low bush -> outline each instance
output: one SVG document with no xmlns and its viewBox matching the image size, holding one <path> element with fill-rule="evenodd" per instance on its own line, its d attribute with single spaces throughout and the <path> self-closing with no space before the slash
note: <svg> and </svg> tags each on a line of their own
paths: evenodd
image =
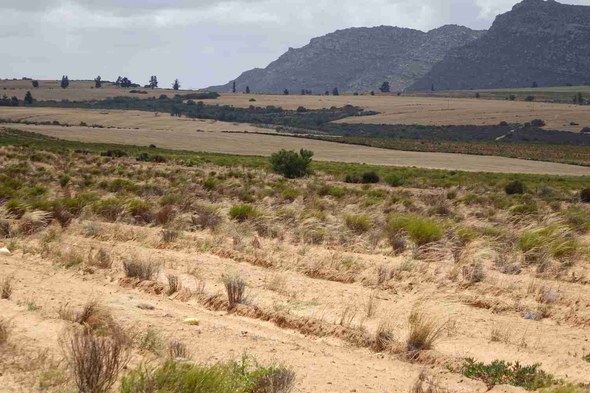
<svg viewBox="0 0 590 393">
<path fill-rule="evenodd" d="M 237 274 L 230 275 L 225 275 L 221 278 L 225 287 L 228 299 L 229 307 L 231 308 L 235 307 L 235 305 L 244 303 L 245 299 L 245 291 L 247 286 L 245 281 Z"/>
<path fill-rule="evenodd" d="M 519 362 L 513 363 L 497 360 L 489 364 L 477 362 L 473 359 L 466 359 L 462 371 L 463 375 L 470 378 L 480 380 L 486 384 L 490 389 L 496 385 L 507 384 L 514 386 L 525 388 L 527 390 L 532 391 L 559 383 L 552 375 L 547 373 L 540 369 L 540 364 L 535 364 L 531 366 L 522 366 Z"/>
<path fill-rule="evenodd" d="M 435 343 L 440 337 L 443 331 L 445 325 L 436 322 L 434 318 L 427 315 L 425 311 L 417 308 L 413 310 L 408 318 L 409 330 L 408 336 L 406 342 L 406 351 L 410 357 L 417 357 L 421 351 L 432 349 Z"/>
<path fill-rule="evenodd" d="M 510 181 L 504 188 L 507 195 L 515 195 L 524 194 L 525 190 L 525 187 L 523 183 L 519 181 Z"/>
<path fill-rule="evenodd" d="M 366 232 L 370 229 L 372 225 L 372 221 L 370 217 L 366 215 L 346 215 L 345 220 L 346 226 L 351 230 L 357 234 L 362 234 Z"/>
<path fill-rule="evenodd" d="M 240 362 L 232 362 L 209 365 L 196 364 L 170 359 L 161 366 L 154 368 L 142 366 L 123 377 L 121 384 L 121 393 L 130 393 L 170 392 L 179 393 L 288 393 L 294 390 L 295 372 L 283 366 L 272 366 L 264 367 L 245 359 Z"/>
<path fill-rule="evenodd" d="M 346 175 L 345 180 L 346 183 L 374 184 L 379 183 L 380 179 L 379 175 L 374 171 L 365 172 L 360 174 L 350 174 Z"/>
<path fill-rule="evenodd" d="M 581 191 L 580 196 L 581 201 L 585 203 L 590 203 L 590 188 L 586 188 Z"/>
<path fill-rule="evenodd" d="M 160 269 L 160 264 L 154 262 L 150 262 L 135 260 L 128 260 L 123 262 L 123 266 L 124 270 L 126 276 L 132 278 L 137 278 L 143 281 L 148 280 L 152 280 L 156 276 Z"/>
<path fill-rule="evenodd" d="M 422 217 L 412 214 L 390 214 L 387 224 L 387 227 L 390 237 L 401 232 L 406 232 L 410 239 L 420 246 L 439 240 L 444 236 L 444 229 L 434 220 Z"/>
<path fill-rule="evenodd" d="M 292 151 L 282 150 L 277 153 L 272 154 L 270 158 L 271 165 L 274 172 L 283 175 L 284 177 L 292 179 L 306 176 L 310 171 L 309 167 L 312 160 L 313 152 L 307 150 L 301 149 L 299 153 Z"/>
<path fill-rule="evenodd" d="M 239 222 L 242 222 L 259 216 L 260 212 L 253 206 L 248 204 L 243 204 L 241 205 L 235 205 L 230 209 L 229 214 L 230 218 Z"/>
<path fill-rule="evenodd" d="M 393 187 L 398 187 L 402 186 L 406 183 L 406 179 L 402 176 L 397 174 L 390 174 L 384 179 L 387 184 Z"/>
<path fill-rule="evenodd" d="M 126 207 L 124 202 L 118 199 L 113 198 L 109 198 L 95 202 L 92 207 L 94 212 L 101 217 L 109 221 L 113 222 L 117 220 L 125 211 Z"/>
</svg>

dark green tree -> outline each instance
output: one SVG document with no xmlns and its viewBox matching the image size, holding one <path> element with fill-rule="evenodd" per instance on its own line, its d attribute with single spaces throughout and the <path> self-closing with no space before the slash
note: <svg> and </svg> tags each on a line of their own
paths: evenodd
<svg viewBox="0 0 590 393">
<path fill-rule="evenodd" d="M 246 86 L 246 92 L 245 90 L 246 94 L 250 94 L 250 87 L 248 86 Z"/>
<path fill-rule="evenodd" d="M 388 81 L 385 81 L 381 86 L 379 89 L 382 93 L 389 93 L 390 91 L 390 85 Z"/>
<path fill-rule="evenodd" d="M 158 87 L 158 81 L 157 76 L 154 75 L 150 77 L 149 85 L 151 89 L 154 89 Z"/>
<path fill-rule="evenodd" d="M 532 86 L 532 88 L 538 88 L 538 83 L 535 81 L 533 81 Z"/>
<path fill-rule="evenodd" d="M 132 83 L 132 81 L 126 77 L 123 77 L 120 81 L 120 86 L 124 88 L 128 88 L 131 87 Z"/>
<path fill-rule="evenodd" d="M 287 89 L 286 88 L 283 92 L 284 95 L 289 95 L 289 90 Z"/>
<path fill-rule="evenodd" d="M 173 85 L 173 89 L 175 90 L 179 90 L 180 88 L 180 83 L 178 79 L 175 79 L 175 81 Z"/>
<path fill-rule="evenodd" d="M 65 89 L 69 87 L 69 79 L 67 75 L 63 75 L 65 76 L 62 76 L 62 79 L 60 84 L 61 88 Z"/>
<path fill-rule="evenodd" d="M 309 167 L 312 160 L 313 152 L 308 150 L 301 149 L 299 153 L 292 151 L 282 150 L 271 155 L 270 160 L 274 172 L 275 172 L 284 176 L 284 177 L 292 179 L 306 176 L 310 171 Z"/>
<path fill-rule="evenodd" d="M 232 88 L 232 93 L 236 93 L 237 89 L 236 91 L 236 83 L 237 82 L 233 81 Z"/>
<path fill-rule="evenodd" d="M 33 80 L 32 82 L 32 86 L 35 88 L 39 88 L 39 82 L 37 80 Z"/>
<path fill-rule="evenodd" d="M 34 104 L 33 103 L 33 97 L 30 91 L 27 91 L 27 92 L 24 98 L 24 103 L 28 105 Z"/>
<path fill-rule="evenodd" d="M 122 82 L 122 78 L 123 77 L 119 76 L 116 81 L 115 84 L 116 86 L 120 87 Z"/>
<path fill-rule="evenodd" d="M 95 88 L 101 88 L 102 86 L 102 79 L 100 75 L 98 76 L 94 79 L 95 84 Z"/>
<path fill-rule="evenodd" d="M 339 96 L 339 93 L 338 88 L 335 87 L 332 92 L 332 95 L 337 96 Z"/>
</svg>

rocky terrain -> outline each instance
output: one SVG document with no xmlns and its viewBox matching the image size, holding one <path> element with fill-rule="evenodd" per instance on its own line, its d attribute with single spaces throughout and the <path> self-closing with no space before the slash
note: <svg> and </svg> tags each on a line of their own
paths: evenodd
<svg viewBox="0 0 590 393">
<path fill-rule="evenodd" d="M 389 81 L 392 91 L 403 90 L 428 71 L 433 65 L 441 60 L 449 50 L 463 45 L 481 36 L 482 32 L 455 25 L 448 25 L 428 32 L 385 26 L 370 28 L 355 28 L 340 30 L 322 37 L 312 39 L 308 45 L 298 49 L 291 48 L 278 59 L 264 69 L 255 69 L 245 72 L 235 80 L 237 91 L 245 91 L 248 86 L 252 92 L 282 93 L 286 88 L 292 93 L 300 94 L 302 89 L 320 93 L 338 88 L 340 92 L 348 92 L 378 90 L 384 81 Z M 226 85 L 211 87 L 213 91 L 228 92 L 232 90 L 233 80 Z"/>
<path fill-rule="evenodd" d="M 430 90 L 433 86 L 436 90 L 459 89 L 475 89 L 509 87 L 517 87 L 579 85 L 590 83 L 590 7 L 584 6 L 561 4 L 555 1 L 531 0 L 524 0 L 507 13 L 498 16 L 490 30 L 480 38 L 452 51 L 428 73 L 411 86 L 410 90 Z"/>
</svg>

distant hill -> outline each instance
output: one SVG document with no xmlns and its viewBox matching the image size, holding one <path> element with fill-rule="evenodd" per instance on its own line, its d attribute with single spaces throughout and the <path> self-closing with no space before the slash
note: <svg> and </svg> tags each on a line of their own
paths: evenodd
<svg viewBox="0 0 590 393">
<path fill-rule="evenodd" d="M 425 33 L 417 30 L 384 26 L 369 28 L 353 28 L 342 30 L 314 39 L 307 45 L 299 49 L 291 49 L 264 69 L 255 69 L 245 72 L 235 80 L 237 91 L 244 91 L 248 85 L 252 92 L 282 93 L 286 89 L 293 93 L 299 94 L 303 88 L 319 94 L 337 87 L 340 92 L 348 92 L 378 90 L 384 81 L 388 81 L 393 92 L 403 90 L 427 72 L 452 49 L 462 46 L 481 36 L 483 32 L 456 25 L 448 25 Z M 232 80 L 227 85 L 210 87 L 209 90 L 221 92 L 232 91 Z"/>
<path fill-rule="evenodd" d="M 411 86 L 410 90 L 429 90 L 433 85 L 436 90 L 478 89 L 495 88 L 545 86 L 582 85 L 590 82 L 590 7 L 584 6 L 561 4 L 555 1 L 525 0 L 513 7 L 511 11 L 498 16 L 489 31 L 476 40 L 450 51 L 443 60 Z"/>
</svg>

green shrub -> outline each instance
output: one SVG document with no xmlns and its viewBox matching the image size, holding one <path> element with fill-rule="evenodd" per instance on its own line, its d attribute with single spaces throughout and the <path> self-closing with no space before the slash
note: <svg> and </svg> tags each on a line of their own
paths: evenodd
<svg viewBox="0 0 590 393">
<path fill-rule="evenodd" d="M 547 373 L 540 369 L 540 364 L 535 364 L 531 366 L 522 366 L 519 362 L 513 363 L 496 360 L 489 364 L 477 362 L 473 359 L 466 359 L 462 372 L 466 377 L 479 380 L 485 383 L 490 389 L 496 385 L 507 384 L 514 386 L 525 388 L 527 390 L 532 391 L 559 383 L 552 375 Z"/>
<path fill-rule="evenodd" d="M 139 187 L 131 181 L 124 179 L 116 179 L 109 183 L 106 187 L 109 192 L 117 193 L 122 191 L 136 193 L 139 191 Z"/>
<path fill-rule="evenodd" d="M 580 194 L 581 201 L 585 203 L 590 203 L 590 188 L 586 188 L 582 190 Z"/>
<path fill-rule="evenodd" d="M 370 229 L 372 225 L 372 221 L 370 217 L 366 215 L 347 215 L 345 218 L 345 222 L 347 227 L 354 232 L 358 234 L 361 234 L 366 232 Z"/>
<path fill-rule="evenodd" d="M 412 214 L 393 214 L 388 217 L 387 229 L 391 236 L 403 231 L 407 232 L 408 236 L 419 246 L 432 242 L 440 240 L 444 234 L 443 228 L 434 220 L 422 217 Z"/>
<path fill-rule="evenodd" d="M 98 215 L 107 220 L 115 222 L 119 217 L 125 210 L 125 203 L 119 200 L 120 199 L 111 198 L 110 199 L 106 199 L 95 202 L 93 206 L 93 211 Z"/>
<path fill-rule="evenodd" d="M 525 190 L 525 187 L 523 183 L 519 181 L 512 181 L 505 185 L 505 191 L 507 195 L 517 195 L 524 194 Z"/>
<path fill-rule="evenodd" d="M 365 172 L 361 174 L 350 174 L 346 175 L 345 180 L 346 183 L 352 183 L 359 184 L 357 183 L 366 184 L 374 184 L 379 183 L 380 179 L 379 175 L 374 171 L 368 171 L 370 172 Z"/>
<path fill-rule="evenodd" d="M 247 204 L 243 204 L 241 205 L 234 205 L 230 210 L 229 214 L 231 219 L 241 222 L 245 221 L 249 219 L 254 218 L 260 215 L 260 213 L 254 206 Z"/>
<path fill-rule="evenodd" d="M 590 214 L 587 210 L 580 208 L 572 207 L 565 211 L 563 215 L 569 227 L 581 233 L 586 233 L 590 231 Z"/>
<path fill-rule="evenodd" d="M 128 155 L 125 151 L 116 149 L 112 150 L 108 150 L 100 153 L 101 156 L 106 157 L 119 158 L 128 156 Z"/>
<path fill-rule="evenodd" d="M 389 185 L 393 187 L 398 187 L 402 186 L 407 183 L 406 182 L 406 178 L 401 175 L 397 174 L 391 174 L 386 177 L 385 178 L 385 182 Z"/>
<path fill-rule="evenodd" d="M 309 166 L 312 160 L 313 152 L 307 150 L 301 149 L 299 153 L 292 151 L 282 150 L 277 153 L 272 154 L 270 158 L 271 165 L 274 172 L 283 175 L 284 177 L 292 179 L 306 176 L 310 171 Z"/>
<path fill-rule="evenodd" d="M 142 152 L 136 157 L 137 161 L 148 162 L 163 163 L 167 162 L 167 160 L 164 156 L 156 154 L 150 154 L 146 152 Z"/>
<path fill-rule="evenodd" d="M 140 393 L 163 392 L 186 393 L 288 393 L 292 391 L 295 379 L 295 373 L 287 368 L 280 366 L 263 367 L 245 359 L 240 362 L 232 362 L 210 365 L 193 364 L 174 360 L 169 360 L 159 367 L 151 368 L 144 366 L 132 371 L 121 379 L 121 393 Z"/>
<path fill-rule="evenodd" d="M 137 220 L 140 222 L 147 223 L 151 222 L 153 218 L 153 215 L 151 211 L 151 204 L 144 200 L 131 200 L 128 204 L 127 209 L 130 214 Z"/>
<path fill-rule="evenodd" d="M 327 185 L 325 185 L 318 190 L 318 195 L 321 196 L 331 196 L 336 198 L 340 198 L 346 195 L 347 191 L 346 189 L 336 187 Z"/>
</svg>

